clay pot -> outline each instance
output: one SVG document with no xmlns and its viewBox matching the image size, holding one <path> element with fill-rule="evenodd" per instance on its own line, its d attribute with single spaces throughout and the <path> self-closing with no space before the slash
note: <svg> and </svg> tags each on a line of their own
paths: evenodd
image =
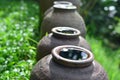
<svg viewBox="0 0 120 80">
<path fill-rule="evenodd" d="M 89 50 L 91 50 L 89 45 L 86 40 L 82 37 L 80 35 L 80 31 L 74 28 L 66 27 L 56 27 L 52 29 L 52 33 L 51 33 L 47 36 L 43 37 L 39 42 L 37 48 L 37 53 L 36 57 L 37 61 L 47 55 L 50 54 L 51 51 L 54 47 L 62 45 L 74 45 L 83 47 Z"/>
<path fill-rule="evenodd" d="M 57 4 L 53 6 L 54 10 L 46 15 L 43 20 L 42 24 L 41 25 L 41 37 L 43 37 L 46 33 L 46 32 L 50 33 L 52 28 L 56 27 L 57 26 L 67 26 L 75 28 L 81 31 L 81 36 L 85 37 L 86 33 L 86 29 L 85 24 L 83 19 L 76 10 L 76 7 L 72 5 L 70 6 L 66 5 L 68 6 L 64 5 Z"/>
<path fill-rule="evenodd" d="M 58 4 L 69 5 L 73 5 L 71 2 L 67 1 L 63 1 L 59 0 L 61 1 L 56 1 L 52 2 L 55 4 L 53 5 Z"/>
<path fill-rule="evenodd" d="M 94 60 L 93 55 L 90 51 L 84 48 L 70 45 L 66 45 L 62 46 L 59 46 L 53 49 L 52 52 L 52 56 L 51 54 L 46 56 L 39 61 L 34 67 L 31 73 L 30 80 L 108 80 L 106 72 L 104 70 L 100 64 Z"/>
<path fill-rule="evenodd" d="M 74 5 L 70 2 L 66 1 L 54 1 L 54 5 L 58 4 L 63 5 Z M 45 11 L 44 16 L 46 16 L 49 12 L 53 11 L 53 6 L 51 7 Z"/>
<path fill-rule="evenodd" d="M 53 0 L 56 1 L 66 1 L 70 2 L 77 7 L 77 10 L 79 13 L 81 4 L 82 3 L 81 0 Z"/>
<path fill-rule="evenodd" d="M 40 11 L 43 13 L 48 9 L 53 6 L 53 2 L 56 1 L 67 1 L 73 3 L 73 5 L 77 6 L 78 11 L 79 11 L 81 2 L 80 0 L 39 0 Z"/>
</svg>

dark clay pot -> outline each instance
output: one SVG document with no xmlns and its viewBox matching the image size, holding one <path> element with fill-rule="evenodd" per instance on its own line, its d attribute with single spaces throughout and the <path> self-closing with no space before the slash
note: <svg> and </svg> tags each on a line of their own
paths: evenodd
<svg viewBox="0 0 120 80">
<path fill-rule="evenodd" d="M 98 62 L 94 61 L 93 54 L 88 50 L 84 48 L 70 45 L 66 45 L 62 46 L 59 46 L 53 49 L 52 52 L 52 56 L 51 54 L 46 56 L 47 57 L 42 58 L 34 67 L 31 73 L 30 80 L 108 80 L 107 75 L 103 68 L 102 67 Z"/>
<path fill-rule="evenodd" d="M 78 12 L 79 12 L 81 3 L 82 3 L 81 0 L 53 0 L 56 1 L 66 1 L 70 2 L 77 7 Z"/>
<path fill-rule="evenodd" d="M 66 1 L 54 1 L 53 5 L 54 3 L 54 5 L 58 4 L 63 5 L 69 5 L 67 6 L 72 5 L 74 5 L 70 2 Z M 53 11 L 53 6 L 51 7 L 45 11 L 44 16 L 45 16 L 49 13 Z"/>
<path fill-rule="evenodd" d="M 56 27 L 52 29 L 52 33 L 51 33 L 47 36 L 43 37 L 38 44 L 37 49 L 37 56 L 36 54 L 37 61 L 47 55 L 50 54 L 52 49 L 57 46 L 64 45 L 74 45 L 83 47 L 89 50 L 91 50 L 89 45 L 86 40 L 82 37 L 80 35 L 80 31 L 74 28 L 66 27 Z"/>
<path fill-rule="evenodd" d="M 76 10 L 76 7 L 72 5 L 70 6 L 62 5 L 62 7 L 59 3 L 58 5 L 55 5 L 53 6 L 54 10 L 46 15 L 43 20 L 42 24 L 41 25 L 41 37 L 43 37 L 46 33 L 46 32 L 50 33 L 52 28 L 56 27 L 57 26 L 67 26 L 75 28 L 81 31 L 81 36 L 85 37 L 86 33 L 86 29 L 85 24 L 83 19 Z"/>
<path fill-rule="evenodd" d="M 53 6 L 53 2 L 56 1 L 67 1 L 73 3 L 73 5 L 77 6 L 78 11 L 80 8 L 81 1 L 79 0 L 39 0 L 40 11 L 43 13 L 48 9 Z"/>
</svg>

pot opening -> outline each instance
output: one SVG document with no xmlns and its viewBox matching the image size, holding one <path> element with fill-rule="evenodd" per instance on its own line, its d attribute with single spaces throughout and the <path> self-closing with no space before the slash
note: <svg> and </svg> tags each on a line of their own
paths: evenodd
<svg viewBox="0 0 120 80">
<path fill-rule="evenodd" d="M 58 4 L 67 5 L 72 5 L 72 3 L 71 2 L 63 1 L 54 1 L 54 4 Z"/>
<path fill-rule="evenodd" d="M 60 50 L 59 55 L 64 58 L 66 58 L 72 60 L 85 60 L 89 58 L 89 56 L 86 52 L 82 51 L 72 48 L 62 48 L 64 49 Z"/>
<path fill-rule="evenodd" d="M 57 29 L 56 31 L 60 33 L 69 34 L 75 34 L 76 32 L 76 31 L 68 29 Z"/>
<path fill-rule="evenodd" d="M 60 3 L 60 4 L 65 5 L 69 5 L 69 3 L 61 2 Z"/>
<path fill-rule="evenodd" d="M 56 4 L 52 7 L 62 10 L 60 9 L 65 10 L 76 10 L 77 7 L 73 5 L 67 4 L 62 5 L 64 4 Z"/>
</svg>

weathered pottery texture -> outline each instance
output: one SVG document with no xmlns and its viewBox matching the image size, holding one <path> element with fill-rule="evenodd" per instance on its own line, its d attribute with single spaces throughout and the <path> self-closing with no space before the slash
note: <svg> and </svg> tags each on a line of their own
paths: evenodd
<svg viewBox="0 0 120 80">
<path fill-rule="evenodd" d="M 43 57 L 51 53 L 51 51 L 54 47 L 62 45 L 74 45 L 83 47 L 89 50 L 91 50 L 90 46 L 89 45 L 86 40 L 82 37 L 80 35 L 80 31 L 78 29 L 67 27 L 56 27 L 52 29 L 52 34 L 51 32 L 48 36 L 44 36 L 39 42 L 37 48 L 37 56 L 36 54 L 37 61 Z"/>
<path fill-rule="evenodd" d="M 53 0 L 56 1 L 66 1 L 70 2 L 77 7 L 78 13 L 80 10 L 80 8 L 81 0 Z"/>
<path fill-rule="evenodd" d="M 58 4 L 63 5 L 74 5 L 70 2 L 64 1 L 54 1 L 53 5 L 54 3 L 54 5 Z M 45 11 L 44 15 L 45 17 L 48 13 L 53 11 L 53 6 L 51 7 Z"/>
<path fill-rule="evenodd" d="M 108 80 L 106 72 L 104 70 L 100 64 L 94 60 L 93 55 L 90 51 L 84 48 L 70 45 L 66 45 L 62 46 L 59 46 L 55 48 L 52 50 L 52 54 L 46 56 L 40 60 L 39 61 L 34 67 L 31 73 L 30 80 Z"/>
<path fill-rule="evenodd" d="M 50 33 L 52 28 L 56 27 L 57 26 L 67 26 L 75 28 L 79 30 L 80 30 L 81 34 L 81 36 L 85 37 L 86 33 L 86 29 L 85 24 L 83 19 L 76 10 L 76 7 L 72 5 L 70 6 L 66 5 L 68 6 L 64 5 L 57 4 L 53 6 L 54 10 L 46 15 L 43 20 L 42 24 L 41 25 L 41 37 L 45 36 L 46 32 Z"/>
<path fill-rule="evenodd" d="M 40 3 L 39 7 L 40 5 L 40 11 L 43 13 L 48 9 L 53 6 L 54 1 L 67 1 L 73 3 L 73 5 L 77 6 L 78 11 L 79 11 L 81 2 L 79 1 L 81 0 L 39 0 L 39 5 Z"/>
</svg>

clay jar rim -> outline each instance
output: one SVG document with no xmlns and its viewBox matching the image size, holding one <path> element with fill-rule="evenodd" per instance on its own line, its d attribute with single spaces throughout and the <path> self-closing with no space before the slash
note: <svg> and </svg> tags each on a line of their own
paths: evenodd
<svg viewBox="0 0 120 80">
<path fill-rule="evenodd" d="M 69 5 L 73 5 L 71 2 L 67 1 L 55 1 L 53 2 L 55 6 L 55 4 Z"/>
<path fill-rule="evenodd" d="M 65 5 L 61 4 L 54 4 L 53 7 L 54 9 L 58 9 L 71 10 L 76 10 L 78 8 L 76 6 L 72 5 L 65 4 L 67 5 L 63 4 Z"/>
<path fill-rule="evenodd" d="M 93 56 L 92 52 L 91 52 L 88 50 L 84 48 L 76 46 L 70 45 L 64 45 L 56 47 L 52 50 L 52 57 L 53 61 L 55 61 L 57 63 L 67 67 L 76 67 L 74 68 L 80 67 L 81 68 L 86 67 L 92 64 L 93 60 L 94 60 L 94 56 Z M 87 53 L 89 57 L 87 59 L 83 60 L 71 60 L 63 57 L 59 55 L 59 54 L 62 48 L 63 49 L 64 48 L 73 48 L 73 49 L 82 51 Z"/>
<path fill-rule="evenodd" d="M 53 29 L 51 30 L 53 34 L 53 36 L 58 37 L 59 37 L 62 38 L 60 37 L 65 38 L 75 38 L 79 36 L 80 36 L 81 32 L 77 29 L 69 27 L 53 27 L 55 28 L 51 28 Z M 70 30 L 74 32 L 75 33 L 66 33 L 58 32 L 57 30 L 61 31 L 64 30 Z"/>
</svg>

